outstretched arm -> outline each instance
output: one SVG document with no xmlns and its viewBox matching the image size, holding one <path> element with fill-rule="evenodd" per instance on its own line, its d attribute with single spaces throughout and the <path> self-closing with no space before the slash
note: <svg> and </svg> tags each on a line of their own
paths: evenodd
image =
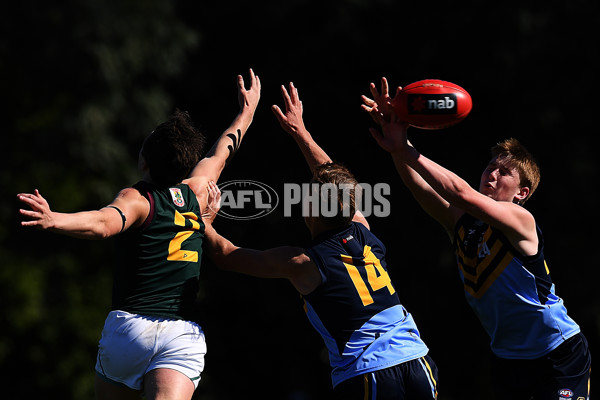
<svg viewBox="0 0 600 400">
<path fill-rule="evenodd" d="M 454 173 L 419 153 L 409 142 L 406 135 L 406 124 L 394 122 L 393 112 L 391 110 L 391 102 L 383 101 L 383 108 L 376 100 L 364 99 L 364 107 L 382 127 L 382 133 L 372 129 L 373 135 L 381 147 L 390 152 L 400 174 L 422 206 L 445 227 L 452 239 L 455 224 L 459 217 L 466 212 L 487 223 L 503 231 L 514 246 L 525 254 L 535 254 L 537 250 L 537 236 L 534 218 L 526 209 L 509 201 L 497 201 L 472 188 L 466 181 Z M 382 93 L 387 93 L 387 82 L 382 78 Z M 376 89 L 371 85 L 373 95 L 378 98 Z M 386 117 L 390 122 L 386 123 Z"/>
<path fill-rule="evenodd" d="M 214 227 L 209 222 L 205 228 L 207 254 L 219 268 L 262 278 L 287 278 L 301 294 L 307 294 L 313 291 L 321 282 L 321 277 L 317 267 L 306 254 L 302 248 L 289 246 L 274 248 L 262 251 L 253 249 L 238 247 L 215 231 Z"/>
<path fill-rule="evenodd" d="M 236 246 L 227 239 L 217 233 L 213 227 L 214 216 L 218 213 L 220 206 L 221 193 L 216 183 L 211 181 L 208 185 L 208 206 L 213 218 L 205 218 L 205 241 L 207 254 L 219 268 L 263 278 L 287 278 L 301 294 L 308 294 L 321 283 L 321 277 L 317 267 L 306 254 L 302 248 L 287 246 L 261 251 Z"/>
<path fill-rule="evenodd" d="M 316 167 L 323 164 L 333 162 L 327 154 L 316 142 L 305 126 L 302 115 L 303 113 L 303 106 L 299 96 L 297 88 L 290 81 L 289 88 L 289 94 L 286 88 L 282 84 L 281 89 L 284 100 L 285 108 L 285 113 L 276 105 L 271 106 L 273 111 L 284 131 L 288 132 L 297 144 L 301 151 L 312 173 Z M 362 223 L 365 227 L 370 228 L 366 219 L 358 209 L 353 217 L 353 221 Z"/>
<path fill-rule="evenodd" d="M 324 151 L 315 141 L 304 125 L 303 116 L 303 106 L 299 96 L 297 88 L 291 82 L 289 85 L 289 94 L 286 88 L 282 84 L 281 91 L 284 99 L 285 109 L 285 113 L 276 105 L 272 105 L 272 110 L 277 118 L 282 128 L 290 134 L 299 147 L 312 173 L 316 166 L 326 163 L 332 162 L 331 158 Z"/>
<path fill-rule="evenodd" d="M 128 188 L 122 190 L 114 200 L 107 206 L 98 210 L 84 211 L 73 213 L 62 213 L 52 211 L 47 201 L 37 189 L 32 193 L 21 193 L 17 195 L 18 200 L 27 205 L 29 209 L 20 209 L 20 214 L 25 218 L 20 224 L 25 227 L 34 227 L 56 233 L 83 239 L 104 239 L 117 234 L 134 226 L 141 225 L 149 213 L 149 203 L 134 189 Z"/>
<path fill-rule="evenodd" d="M 405 184 L 411 192 L 413 196 L 425 211 L 443 226 L 452 239 L 454 225 L 461 211 L 455 208 L 443 197 L 418 173 L 413 169 L 402 155 L 405 149 L 414 148 L 407 137 L 408 124 L 398 119 L 391 106 L 392 99 L 389 95 L 389 86 L 386 78 L 381 79 L 381 94 L 377 89 L 375 85 L 371 82 L 370 89 L 373 99 L 362 95 L 363 103 L 362 108 L 370 114 L 373 119 L 381 128 L 381 132 L 373 128 L 369 129 L 372 135 L 382 149 L 390 153 L 397 171 Z M 397 93 L 402 89 L 398 86 Z"/>
<path fill-rule="evenodd" d="M 211 180 L 217 181 L 220 176 L 221 172 L 237 151 L 249 127 L 253 120 L 255 112 L 259 102 L 261 90 L 260 78 L 250 68 L 250 88 L 246 89 L 243 77 L 240 74 L 237 78 L 238 95 L 240 110 L 231 124 L 221 135 L 207 154 L 197 165 L 192 171 L 189 178 L 184 181 L 192 188 L 196 194 L 203 193 L 207 182 Z"/>
<path fill-rule="evenodd" d="M 451 171 L 438 164 L 419 153 L 414 147 L 410 146 L 403 149 L 399 155 L 414 170 L 438 193 L 450 203 L 451 209 L 459 210 L 461 214 L 465 212 L 501 230 L 511 242 L 513 246 L 526 255 L 536 254 L 538 250 L 538 240 L 535 220 L 530 212 L 521 206 L 509 201 L 500 201 L 485 195 L 476 190 L 460 177 Z"/>
</svg>

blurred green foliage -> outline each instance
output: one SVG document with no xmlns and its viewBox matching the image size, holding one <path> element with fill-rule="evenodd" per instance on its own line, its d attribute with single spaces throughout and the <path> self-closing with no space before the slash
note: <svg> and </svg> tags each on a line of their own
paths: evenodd
<svg viewBox="0 0 600 400">
<path fill-rule="evenodd" d="M 15 218 L 16 193 L 38 188 L 56 210 L 69 211 L 98 208 L 110 202 L 119 189 L 137 180 L 137 153 L 142 140 L 159 121 L 173 109 L 173 101 L 167 90 L 168 83 L 185 68 L 187 54 L 198 45 L 199 35 L 179 20 L 173 3 L 158 1 L 17 2 L 0 14 L 4 32 L 0 52 L 1 91 L 5 100 L 4 104 L 1 185 L 3 199 L 0 210 L 1 219 L 10 223 L 1 223 L 0 272 L 0 361 L 4 396 L 25 399 L 52 397 L 66 399 L 80 399 L 93 397 L 93 362 L 102 325 L 110 304 L 112 243 L 91 243 L 18 228 Z M 12 388 L 15 396 L 8 396 Z"/>
</svg>

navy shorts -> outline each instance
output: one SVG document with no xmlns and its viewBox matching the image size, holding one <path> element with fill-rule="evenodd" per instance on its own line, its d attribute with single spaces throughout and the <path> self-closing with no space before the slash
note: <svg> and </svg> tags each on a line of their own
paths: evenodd
<svg viewBox="0 0 600 400">
<path fill-rule="evenodd" d="M 437 398 L 437 386 L 438 372 L 437 367 L 429 355 L 384 369 L 368 373 L 351 378 L 338 384 L 333 390 L 333 398 L 337 400 L 420 400 L 433 400 Z"/>
<path fill-rule="evenodd" d="M 531 360 L 517 359 L 502 359 L 495 356 L 492 357 L 492 380 L 496 399 L 533 400 L 589 400 L 591 359 L 587 341 L 583 334 L 579 333 L 566 341 L 554 350 L 540 358 Z"/>
</svg>

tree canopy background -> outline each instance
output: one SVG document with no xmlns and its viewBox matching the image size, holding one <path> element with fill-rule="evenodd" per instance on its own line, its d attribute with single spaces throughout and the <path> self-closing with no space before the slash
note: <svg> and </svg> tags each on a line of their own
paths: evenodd
<svg viewBox="0 0 600 400">
<path fill-rule="evenodd" d="M 0 228 L 0 377 L 5 397 L 80 399 L 93 397 L 93 369 L 99 335 L 110 304 L 112 243 L 78 240 L 20 227 L 16 194 L 38 188 L 54 210 L 67 212 L 99 208 L 110 202 L 118 190 L 137 181 L 137 154 L 143 138 L 176 108 L 187 110 L 212 143 L 237 114 L 236 76 L 253 68 L 263 82 L 261 104 L 240 150 L 220 180 L 251 179 L 266 183 L 281 193 L 284 182 L 306 182 L 310 173 L 293 141 L 283 132 L 269 109 L 272 104 L 283 105 L 279 87 L 292 81 L 300 91 L 307 128 L 332 158 L 348 165 L 360 182 L 391 184 L 391 216 L 370 219 L 371 229 L 387 244 L 389 272 L 403 302 L 412 313 L 440 369 L 440 399 L 489 398 L 488 339 L 466 304 L 447 236 L 419 207 L 403 186 L 388 155 L 379 149 L 367 130 L 374 124 L 360 108 L 360 94 L 368 94 L 369 83 L 386 76 L 393 87 L 426 78 L 449 80 L 469 90 L 475 104 L 471 115 L 457 126 L 440 131 L 410 131 L 411 140 L 423 153 L 458 173 L 475 186 L 489 157 L 489 147 L 505 137 L 518 137 L 540 161 L 542 184 L 527 205 L 545 233 L 547 259 L 557 290 L 590 342 L 593 353 L 599 347 L 600 301 L 594 295 L 598 212 L 595 183 L 600 173 L 596 151 L 597 80 L 600 17 L 592 9 L 593 2 L 577 0 L 539 4 L 412 2 L 373 0 L 223 2 L 69 0 L 61 2 L 16 2 L 4 4 L 0 13 L 0 92 L 3 96 L 2 117 Z M 203 399 L 326 399 L 331 386 L 325 346 L 304 315 L 300 298 L 287 281 L 263 280 L 220 271 L 206 259 L 202 267 L 201 322 L 207 336 L 206 368 L 195 397 Z M 310 238 L 299 215 L 285 218 L 278 209 L 265 218 L 249 221 L 217 220 L 219 230 L 237 244 L 262 249 L 285 244 L 305 245 Z"/>
</svg>

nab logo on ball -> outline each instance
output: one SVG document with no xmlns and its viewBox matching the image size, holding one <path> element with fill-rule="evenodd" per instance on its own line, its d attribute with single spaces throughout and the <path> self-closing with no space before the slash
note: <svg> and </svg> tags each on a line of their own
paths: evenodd
<svg viewBox="0 0 600 400">
<path fill-rule="evenodd" d="M 218 185 L 221 192 L 221 208 L 218 215 L 229 219 L 242 220 L 249 220 L 259 218 L 267 215 L 273 211 L 277 206 L 279 201 L 277 193 L 269 186 L 263 183 L 251 180 L 238 180 L 234 181 L 229 181 Z"/>
<path fill-rule="evenodd" d="M 408 113 L 412 115 L 417 114 L 427 114 L 431 115 L 440 114 L 456 114 L 457 110 L 457 99 L 455 94 L 408 94 Z"/>
<path fill-rule="evenodd" d="M 460 86 L 450 82 L 433 79 L 428 79 L 411 83 L 398 92 L 392 101 L 392 106 L 399 119 L 414 127 L 422 129 L 442 129 L 456 124 L 464 119 L 470 113 L 472 106 L 472 101 L 468 92 Z"/>
</svg>

